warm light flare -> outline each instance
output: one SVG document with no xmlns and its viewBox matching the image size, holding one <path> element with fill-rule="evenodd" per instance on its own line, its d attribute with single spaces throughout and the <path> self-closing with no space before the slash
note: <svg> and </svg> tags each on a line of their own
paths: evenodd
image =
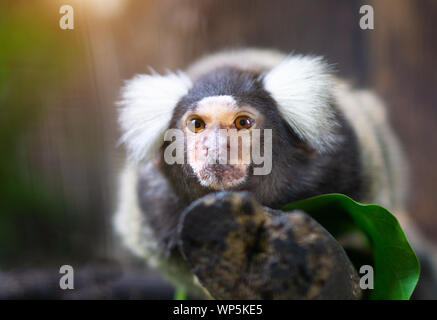
<svg viewBox="0 0 437 320">
<path fill-rule="evenodd" d="M 71 5 L 75 9 L 84 9 L 98 16 L 107 18 L 115 16 L 120 13 L 121 13 L 128 0 L 69 0 L 67 3 L 59 2 L 59 4 L 67 4 Z"/>
</svg>

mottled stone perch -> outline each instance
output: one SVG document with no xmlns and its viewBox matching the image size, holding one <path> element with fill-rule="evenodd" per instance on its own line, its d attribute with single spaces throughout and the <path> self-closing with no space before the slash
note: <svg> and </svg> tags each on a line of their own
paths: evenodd
<svg viewBox="0 0 437 320">
<path fill-rule="evenodd" d="M 184 213 L 180 223 L 181 250 L 199 281 L 213 298 L 220 299 L 359 299 L 361 295 L 358 275 L 339 243 L 322 227 L 308 215 L 300 211 L 284 212 L 263 207 L 247 192 L 227 192 L 207 196 L 193 203 Z"/>
</svg>

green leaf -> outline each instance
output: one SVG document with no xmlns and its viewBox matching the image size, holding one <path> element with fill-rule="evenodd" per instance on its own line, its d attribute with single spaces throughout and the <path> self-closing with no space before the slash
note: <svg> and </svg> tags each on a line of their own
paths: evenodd
<svg viewBox="0 0 437 320">
<path fill-rule="evenodd" d="M 174 294 L 174 300 L 187 300 L 187 292 L 185 288 L 183 287 L 177 287 Z"/>
<path fill-rule="evenodd" d="M 373 300 L 377 299 L 382 300 L 391 299 L 402 300 L 410 298 L 418 281 L 420 273 L 420 266 L 417 258 L 396 218 L 387 210 L 381 206 L 370 204 L 361 204 L 342 194 L 325 194 L 285 205 L 281 209 L 287 211 L 298 209 L 303 210 L 315 219 L 335 237 L 339 236 L 347 229 L 359 229 L 366 235 L 372 250 L 374 274 L 374 289 L 369 289 L 368 298 Z"/>
</svg>

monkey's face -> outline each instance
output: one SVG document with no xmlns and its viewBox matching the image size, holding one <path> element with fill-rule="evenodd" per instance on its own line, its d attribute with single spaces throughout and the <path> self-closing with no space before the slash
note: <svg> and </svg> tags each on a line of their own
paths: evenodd
<svg viewBox="0 0 437 320">
<path fill-rule="evenodd" d="M 232 96 L 223 95 L 204 98 L 196 103 L 195 107 L 184 114 L 180 121 L 179 126 L 184 132 L 186 139 L 186 151 L 188 163 L 201 185 L 217 190 L 235 187 L 245 182 L 248 176 L 251 162 L 250 155 L 253 129 L 259 128 L 262 121 L 262 116 L 256 109 L 248 105 L 239 106 Z"/>
<path fill-rule="evenodd" d="M 289 56 L 269 70 L 249 70 L 250 61 L 242 61 L 244 66 L 240 68 L 231 62 L 190 77 L 182 72 L 172 73 L 162 76 L 157 74 L 137 76 L 128 82 L 122 92 L 121 110 L 119 119 L 123 132 L 122 140 L 127 146 L 132 161 L 149 161 L 156 156 L 163 157 L 156 162 L 163 164 L 163 171 L 180 194 L 192 200 L 212 190 L 229 189 L 247 190 L 253 192 L 267 204 L 271 203 L 273 194 L 288 199 L 295 193 L 297 199 L 311 187 L 310 177 L 317 176 L 321 166 L 315 159 L 325 163 L 328 155 L 338 150 L 338 145 L 343 139 L 337 110 L 333 106 L 334 99 L 332 90 L 335 86 L 330 74 L 328 65 L 318 57 Z M 237 148 L 232 147 L 233 138 L 237 138 Z"/>
</svg>

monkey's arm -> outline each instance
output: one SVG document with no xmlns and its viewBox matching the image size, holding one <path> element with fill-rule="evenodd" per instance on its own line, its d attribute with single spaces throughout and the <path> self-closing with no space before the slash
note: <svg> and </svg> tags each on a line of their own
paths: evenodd
<svg viewBox="0 0 437 320">
<path fill-rule="evenodd" d="M 324 228 L 303 212 L 295 211 L 287 213 L 261 206 L 248 192 L 225 192 L 206 196 L 192 204 L 183 214 L 179 227 L 180 247 L 193 272 L 212 297 L 219 299 L 359 299 L 361 295 L 357 273 L 340 245 Z"/>
</svg>

